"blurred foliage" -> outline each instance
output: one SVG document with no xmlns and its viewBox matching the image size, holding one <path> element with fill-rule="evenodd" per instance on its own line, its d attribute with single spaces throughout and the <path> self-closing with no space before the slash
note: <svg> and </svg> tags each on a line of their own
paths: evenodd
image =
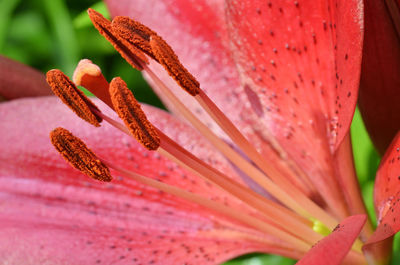
<svg viewBox="0 0 400 265">
<path fill-rule="evenodd" d="M 372 222 L 376 227 L 376 218 L 373 201 L 373 193 L 375 176 L 379 165 L 380 159 L 379 155 L 374 147 L 365 127 L 359 110 L 357 109 L 354 116 L 351 128 L 351 135 L 353 147 L 354 159 L 357 172 L 365 203 Z M 394 239 L 393 254 L 391 265 L 396 265 L 400 264 L 400 235 L 398 232 Z"/>
<path fill-rule="evenodd" d="M 225 263 L 225 265 L 292 265 L 296 263 L 296 261 L 294 260 L 278 256 L 273 255 L 261 254 L 250 254 L 252 255 L 247 255 Z"/>
<path fill-rule="evenodd" d="M 81 58 L 88 58 L 101 67 L 104 75 L 109 80 L 116 76 L 121 76 L 127 83 L 139 100 L 160 107 L 161 103 L 143 79 L 140 73 L 129 66 L 103 37 L 95 30 L 86 14 L 86 8 L 91 7 L 107 16 L 107 11 L 105 5 L 97 0 L 73 0 L 69 1 L 61 0 L 31 0 L 27 1 L 15 0 L 0 0 L 0 53 L 6 56 L 31 66 L 43 72 L 53 68 L 59 68 L 71 77 L 76 65 Z M 372 196 L 375 175 L 379 162 L 379 157 L 372 144 L 365 130 L 359 111 L 357 109 L 351 129 L 356 167 L 364 196 L 370 216 L 376 224 Z M 241 257 L 226 263 L 230 265 L 290 265 L 296 263 L 293 260 L 271 255 L 253 254 Z M 396 236 L 393 265 L 400 260 L 400 237 Z"/>
<path fill-rule="evenodd" d="M 351 128 L 351 135 L 353 147 L 353 151 L 356 169 L 361 187 L 362 187 L 363 196 L 366 203 L 367 209 L 373 223 L 376 225 L 376 218 L 374 209 L 373 204 L 373 192 L 375 175 L 379 165 L 380 159 L 379 155 L 375 149 L 363 123 L 361 115 L 358 109 L 356 109 Z"/>
</svg>

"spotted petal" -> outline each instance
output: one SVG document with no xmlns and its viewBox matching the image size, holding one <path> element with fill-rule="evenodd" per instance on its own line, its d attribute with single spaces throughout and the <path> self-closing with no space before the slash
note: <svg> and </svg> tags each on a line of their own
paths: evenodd
<svg viewBox="0 0 400 265">
<path fill-rule="evenodd" d="M 357 238 L 362 228 L 366 221 L 366 215 L 356 215 L 347 218 L 340 223 L 330 235 L 326 237 L 315 245 L 296 265 L 317 265 L 321 264 L 328 265 L 340 265 L 345 258 L 352 246 L 354 242 Z M 348 257 L 349 260 L 355 258 L 351 256 Z M 351 264 L 356 264 L 354 263 L 348 263 Z"/>
<path fill-rule="evenodd" d="M 109 184 L 95 182 L 70 167 L 54 150 L 47 135 L 54 127 L 63 126 L 84 140 L 97 154 L 131 170 L 190 190 L 246 211 L 246 208 L 223 192 L 199 179 L 167 160 L 142 148 L 139 144 L 107 125 L 97 129 L 74 117 L 72 113 L 54 97 L 17 100 L 0 105 L 0 145 L 2 149 L 0 156 L 0 236 L 0 255 L 3 262 L 14 264 L 125 264 L 161 263 L 166 264 L 215 264 L 244 253 L 256 251 L 273 252 L 292 256 L 293 252 L 280 248 L 275 244 L 260 244 L 258 233 L 199 207 L 122 177 L 114 172 L 115 180 Z M 223 159 L 210 148 L 196 133 L 166 113 L 147 106 L 145 110 L 158 126 L 197 155 L 235 178 L 235 173 Z M 270 242 L 269 236 L 262 235 L 263 240 Z"/>
<path fill-rule="evenodd" d="M 400 154 L 400 134 L 399 132 L 391 144 L 382 160 L 376 177 L 374 192 L 374 200 L 375 208 L 378 220 L 378 226 L 375 232 L 369 239 L 367 243 L 368 244 L 379 242 L 392 236 L 400 230 Z"/>
<path fill-rule="evenodd" d="M 227 13 L 233 47 L 233 54 L 238 65 L 243 85 L 248 87 L 249 93 L 258 95 L 249 100 L 255 109 L 261 103 L 262 108 L 258 109 L 258 113 L 275 136 L 282 142 L 294 142 L 301 143 L 300 139 L 308 140 L 318 138 L 324 143 L 328 137 L 329 143 L 337 147 L 349 129 L 355 106 L 360 71 L 362 39 L 362 3 L 358 1 L 282 1 L 278 3 L 271 1 L 245 1 L 227 0 Z"/>
<path fill-rule="evenodd" d="M 338 184 L 333 176 L 331 153 L 340 145 L 349 128 L 355 107 L 360 72 L 362 39 L 362 1 L 282 1 L 278 2 L 257 0 L 253 1 L 245 1 L 227 0 L 227 14 L 233 53 L 249 103 L 254 109 L 256 115 L 248 115 L 247 119 L 260 121 L 259 130 L 265 132 L 267 142 L 273 143 L 277 141 L 283 149 L 311 178 L 317 190 L 322 192 L 330 203 L 340 200 L 334 192 Z"/>
</svg>

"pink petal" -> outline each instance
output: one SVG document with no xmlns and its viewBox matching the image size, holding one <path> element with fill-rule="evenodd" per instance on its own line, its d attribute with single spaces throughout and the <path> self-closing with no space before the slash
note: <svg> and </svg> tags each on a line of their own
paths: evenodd
<svg viewBox="0 0 400 265">
<path fill-rule="evenodd" d="M 45 76 L 38 71 L 32 68 L 10 59 L 0 55 L 0 97 L 3 97 L 5 99 L 13 99 L 23 97 L 29 97 L 51 95 L 52 93 L 48 85 L 45 80 Z"/>
<path fill-rule="evenodd" d="M 199 207 L 114 174 L 115 180 L 109 184 L 93 181 L 70 167 L 54 150 L 48 138 L 49 130 L 62 125 L 84 140 L 97 154 L 134 171 L 196 192 L 246 211 L 247 209 L 228 195 L 154 153 L 145 150 L 137 143 L 106 124 L 99 129 L 94 128 L 77 118 L 54 97 L 34 99 L 18 100 L 0 105 L 0 145 L 2 149 L 0 156 L 0 217 L 1 259 L 11 264 L 114 264 L 151 263 L 174 264 L 190 263 L 199 264 L 215 264 L 241 254 L 256 251 L 267 251 L 288 255 L 294 255 L 288 250 L 250 240 L 250 236 L 260 236 L 258 232 L 230 222 L 223 218 Z M 143 108 L 159 127 L 199 156 L 230 175 L 235 176 L 234 172 L 222 157 L 214 152 L 196 133 L 166 113 L 150 107 Z"/>
<path fill-rule="evenodd" d="M 367 243 L 368 244 L 376 243 L 392 236 L 400 230 L 400 154 L 400 133 L 398 133 L 388 149 L 379 167 L 376 178 L 374 192 L 374 198 L 375 208 L 378 219 L 378 226 L 375 232 L 369 239 Z"/>
<path fill-rule="evenodd" d="M 399 102 L 400 94 L 400 71 L 400 42 L 399 33 L 394 26 L 397 22 L 397 30 L 400 30 L 398 19 L 400 14 L 399 1 L 392 1 L 369 0 L 365 2 L 365 34 L 360 93 L 359 101 L 360 107 L 366 126 L 375 145 L 381 154 L 384 154 L 386 149 L 397 132 L 400 128 L 400 106 Z M 393 3 L 391 10 L 398 17 L 392 19 L 391 15 L 387 7 L 386 3 Z"/>
<path fill-rule="evenodd" d="M 348 131 L 355 107 L 360 71 L 362 39 L 362 1 L 283 1 L 279 2 L 258 0 L 250 1 L 233 1 L 227 1 L 227 14 L 231 38 L 233 43 L 232 50 L 249 102 L 255 110 L 256 115 L 249 115 L 248 119 L 258 123 L 260 131 L 266 132 L 267 141 L 279 143 L 285 151 L 311 178 L 317 190 L 324 194 L 330 202 L 340 201 L 340 197 L 333 191 L 339 190 L 334 175 L 331 155 L 341 142 Z"/>
<path fill-rule="evenodd" d="M 296 265 L 318 265 L 322 264 L 327 265 L 340 265 L 348 253 L 359 234 L 366 221 L 366 215 L 355 215 L 347 218 L 340 223 L 330 235 L 326 237 L 315 245 Z"/>
</svg>

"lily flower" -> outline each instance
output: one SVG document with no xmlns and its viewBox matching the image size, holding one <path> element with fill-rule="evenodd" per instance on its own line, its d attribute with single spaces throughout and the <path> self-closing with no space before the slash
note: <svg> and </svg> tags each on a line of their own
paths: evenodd
<svg viewBox="0 0 400 265">
<path fill-rule="evenodd" d="M 96 65 L 88 60 L 80 61 L 72 81 L 59 70 L 48 71 L 47 81 L 52 89 L 77 115 L 90 123 L 85 123 L 53 97 L 29 98 L 0 104 L 0 145 L 4 150 L 0 155 L 0 192 L 2 199 L 0 210 L 1 238 L 0 255 L 7 264 L 217 264 L 239 255 L 252 252 L 272 253 L 302 260 L 298 264 L 386 264 L 390 257 L 391 238 L 399 230 L 397 202 L 399 198 L 397 153 L 400 139 L 396 138 L 384 159 L 377 175 L 375 202 L 380 224 L 375 232 L 366 216 L 353 165 L 349 129 L 356 102 L 360 74 L 363 28 L 363 9 L 360 1 L 345 1 L 334 5 L 321 1 L 287 1 L 280 5 L 271 1 L 173 1 L 107 1 L 114 18 L 111 23 L 92 9 L 89 14 L 95 26 L 132 66 L 143 72 L 173 114 L 137 102 L 122 79 L 116 77 L 109 84 Z M 83 85 L 105 103 L 89 100 L 75 85 Z M 58 155 L 54 148 L 73 166 L 94 179 L 88 178 L 71 167 Z M 27 88 L 19 84 L 15 89 Z"/>
</svg>

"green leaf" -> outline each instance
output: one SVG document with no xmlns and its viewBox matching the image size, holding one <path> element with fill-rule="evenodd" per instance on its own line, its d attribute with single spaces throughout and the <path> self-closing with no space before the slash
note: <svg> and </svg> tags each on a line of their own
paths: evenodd
<svg viewBox="0 0 400 265">
<path fill-rule="evenodd" d="M 77 15 L 73 21 L 73 24 L 76 29 L 80 29 L 85 28 L 92 26 L 92 24 L 90 20 L 86 10 Z M 106 18 L 110 18 L 110 15 L 106 6 L 104 2 L 99 2 L 89 7 L 103 14 Z"/>
<path fill-rule="evenodd" d="M 13 17 L 9 26 L 10 31 L 3 49 L 4 53 L 9 57 L 29 65 L 36 67 L 40 67 L 51 58 L 49 55 L 49 50 L 51 50 L 52 45 L 52 41 L 49 36 L 49 33 L 44 18 L 39 13 L 31 9 L 29 9 L 16 13 Z"/>
<path fill-rule="evenodd" d="M 364 125 L 360 112 L 357 107 L 351 127 L 351 136 L 353 147 L 353 151 L 355 163 L 356 170 L 361 184 L 368 182 L 368 180 L 374 179 L 379 163 L 379 156 L 372 143 Z"/>
<path fill-rule="evenodd" d="M 9 31 L 9 28 L 8 28 L 13 12 L 20 1 L 21 0 L 3 0 L 1 1 L 0 2 L 0 16 L 1 20 L 0 27 L 0 51 L 2 51 L 5 41 L 7 35 Z"/>
<path fill-rule="evenodd" d="M 394 238 L 393 250 L 393 254 L 391 262 L 391 265 L 396 265 L 400 264 L 400 233 L 397 233 Z"/>
<path fill-rule="evenodd" d="M 376 228 L 376 216 L 374 206 L 373 196 L 374 188 L 374 181 L 368 181 L 370 182 L 366 182 L 362 187 L 362 193 L 363 197 L 367 210 L 368 213 L 371 218 L 372 223 Z"/>
<path fill-rule="evenodd" d="M 229 261 L 223 264 L 226 265 L 291 265 L 295 264 L 296 261 L 291 259 L 279 256 L 274 255 L 260 254 L 249 254 L 251 255 L 246 255 L 230 261 Z"/>
<path fill-rule="evenodd" d="M 42 0 L 43 5 L 45 9 L 46 14 L 50 22 L 52 29 L 57 40 L 56 52 L 60 59 L 60 63 L 62 64 L 62 70 L 71 75 L 80 57 L 80 53 L 79 46 L 75 34 L 71 19 L 66 5 L 64 1 L 60 0 Z"/>
</svg>

